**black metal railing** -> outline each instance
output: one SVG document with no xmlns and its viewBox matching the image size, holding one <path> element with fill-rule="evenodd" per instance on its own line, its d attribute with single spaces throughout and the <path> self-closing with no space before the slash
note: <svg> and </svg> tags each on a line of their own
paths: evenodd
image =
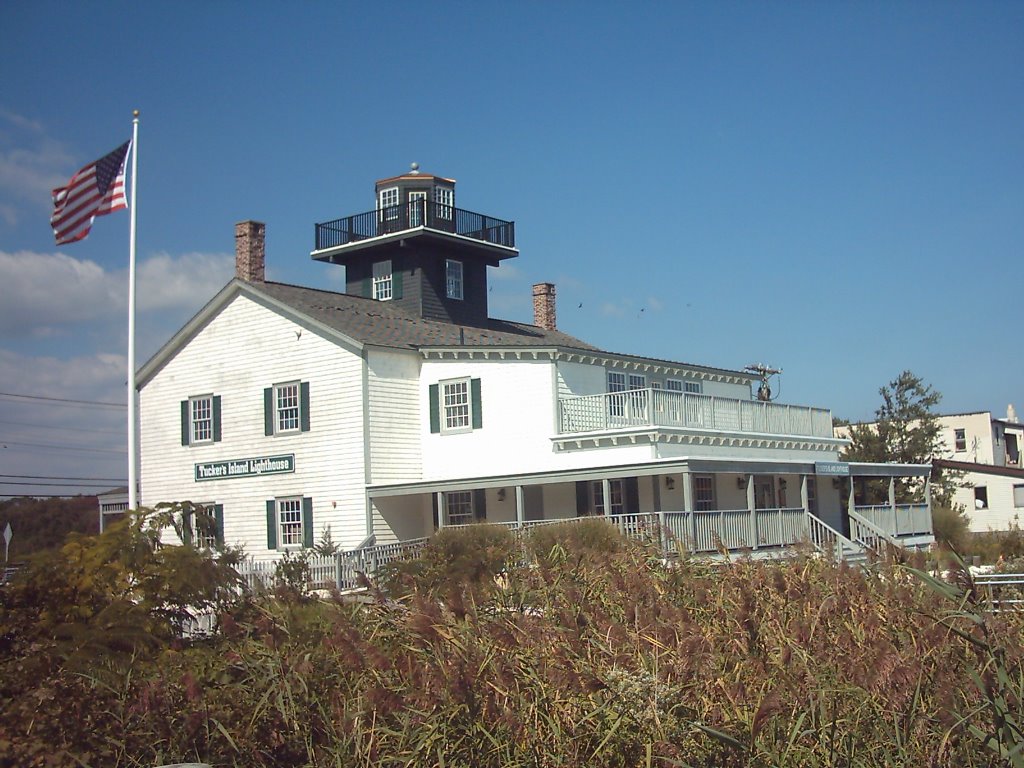
<svg viewBox="0 0 1024 768">
<path fill-rule="evenodd" d="M 424 199 L 417 199 L 401 205 L 390 206 L 315 225 L 315 250 L 321 250 L 367 239 L 417 228 L 422 226 L 502 246 L 515 247 L 514 223 Z"/>
</svg>

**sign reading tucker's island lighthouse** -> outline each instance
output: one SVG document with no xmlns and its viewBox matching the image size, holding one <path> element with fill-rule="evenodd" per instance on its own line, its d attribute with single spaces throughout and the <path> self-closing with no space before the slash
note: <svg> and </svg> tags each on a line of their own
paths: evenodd
<svg viewBox="0 0 1024 768">
<path fill-rule="evenodd" d="M 294 454 L 260 457 L 195 464 L 195 481 L 202 481 L 248 477 L 271 474 L 291 473 L 295 471 Z"/>
</svg>

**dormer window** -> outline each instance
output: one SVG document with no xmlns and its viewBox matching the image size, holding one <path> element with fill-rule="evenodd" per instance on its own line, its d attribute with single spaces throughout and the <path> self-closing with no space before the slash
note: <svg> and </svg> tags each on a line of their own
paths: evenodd
<svg viewBox="0 0 1024 768">
<path fill-rule="evenodd" d="M 379 190 L 379 208 L 382 220 L 396 220 L 399 216 L 399 211 L 398 207 L 399 201 L 399 191 L 398 186 Z"/>
<path fill-rule="evenodd" d="M 389 300 L 393 298 L 393 289 L 391 260 L 373 263 L 373 274 L 372 283 L 373 293 L 372 298 L 379 301 Z"/>
<path fill-rule="evenodd" d="M 446 259 L 446 292 L 447 298 L 461 300 L 463 299 L 463 266 L 462 262 L 450 259 Z"/>
</svg>

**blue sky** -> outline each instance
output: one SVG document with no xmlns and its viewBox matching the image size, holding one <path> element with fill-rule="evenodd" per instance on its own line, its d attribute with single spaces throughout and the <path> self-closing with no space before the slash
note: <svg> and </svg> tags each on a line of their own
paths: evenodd
<svg viewBox="0 0 1024 768">
<path fill-rule="evenodd" d="M 269 279 L 342 290 L 342 269 L 310 261 L 314 223 L 373 208 L 373 182 L 419 162 L 424 172 L 456 178 L 458 206 L 516 221 L 520 257 L 493 274 L 492 316 L 531 321 L 530 284 L 557 283 L 560 328 L 605 349 L 731 368 L 760 360 L 782 368 L 781 401 L 827 407 L 847 419 L 871 418 L 880 386 L 910 368 L 944 394 L 944 413 L 1024 406 L 1024 357 L 1021 353 L 1024 214 L 1024 3 L 606 3 L 8 3 L 0 12 L 0 392 L 59 398 L 124 402 L 128 214 L 100 218 L 86 241 L 57 249 L 49 229 L 50 189 L 130 136 L 132 109 L 140 109 L 138 356 L 140 364 L 232 276 L 233 223 L 250 218 L 266 222 Z M 0 473 L 124 478 L 123 411 L 0 397 Z"/>
</svg>

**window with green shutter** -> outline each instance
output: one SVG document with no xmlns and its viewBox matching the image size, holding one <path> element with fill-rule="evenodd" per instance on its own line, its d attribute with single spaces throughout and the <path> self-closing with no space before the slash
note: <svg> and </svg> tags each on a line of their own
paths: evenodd
<svg viewBox="0 0 1024 768">
<path fill-rule="evenodd" d="M 264 417 L 265 435 L 270 436 L 310 431 L 310 383 L 297 381 L 274 385 L 264 390 Z"/>
<path fill-rule="evenodd" d="M 313 544 L 313 502 L 311 497 L 284 497 L 266 501 L 267 521 L 267 543 L 268 549 L 312 548 Z"/>
<path fill-rule="evenodd" d="M 208 444 L 219 442 L 222 436 L 221 421 L 221 397 L 216 395 L 210 395 L 195 396 L 181 402 L 180 406 L 181 426 L 181 444 L 187 446 Z"/>
<path fill-rule="evenodd" d="M 429 387 L 430 429 L 432 433 L 460 433 L 482 428 L 482 397 L 481 380 L 477 378 L 461 378 L 443 381 Z"/>
</svg>

